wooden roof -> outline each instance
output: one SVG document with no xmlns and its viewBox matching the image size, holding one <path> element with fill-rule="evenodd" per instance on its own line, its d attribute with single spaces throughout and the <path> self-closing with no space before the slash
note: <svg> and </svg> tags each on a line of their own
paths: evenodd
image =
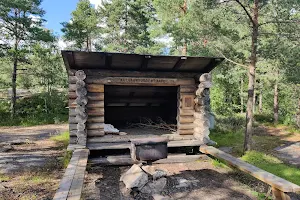
<svg viewBox="0 0 300 200">
<path fill-rule="evenodd" d="M 221 62 L 222 62 L 224 58 L 216 57 L 196 57 L 174 56 L 151 55 L 131 54 L 117 53 L 97 52 L 69 51 L 62 51 L 62 54 L 66 68 L 79 70 L 80 69 L 100 69 L 121 70 L 144 71 L 153 71 L 176 72 L 190 72 L 205 73 L 209 72 L 216 66 Z"/>
</svg>

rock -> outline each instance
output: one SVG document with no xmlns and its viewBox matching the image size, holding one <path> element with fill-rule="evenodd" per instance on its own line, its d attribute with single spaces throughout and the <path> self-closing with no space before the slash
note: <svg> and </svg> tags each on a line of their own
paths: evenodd
<svg viewBox="0 0 300 200">
<path fill-rule="evenodd" d="M 143 187 L 148 181 L 148 175 L 136 164 L 132 166 L 126 173 L 121 176 L 120 181 L 123 181 L 127 189 L 137 188 L 139 189 Z"/>
<path fill-rule="evenodd" d="M 155 166 L 145 165 L 141 167 L 144 171 L 152 176 L 154 174 L 157 169 Z"/>
<path fill-rule="evenodd" d="M 167 179 L 165 178 L 161 178 L 152 182 L 148 182 L 140 191 L 141 193 L 148 194 L 154 194 L 159 193 L 164 190 L 165 187 L 167 183 Z"/>
<path fill-rule="evenodd" d="M 153 175 L 153 180 L 156 180 L 162 178 L 162 177 L 166 177 L 167 176 L 167 172 L 166 172 L 162 170 L 156 170 Z"/>
<path fill-rule="evenodd" d="M 154 200 L 171 200 L 171 198 L 157 194 L 153 194 L 152 196 Z"/>
<path fill-rule="evenodd" d="M 147 165 L 146 166 L 142 166 L 142 169 L 147 173 L 152 176 L 153 180 L 156 180 L 162 177 L 163 177 L 167 176 L 167 172 L 163 170 L 159 169 L 158 170 L 155 166 L 151 166 Z"/>
</svg>

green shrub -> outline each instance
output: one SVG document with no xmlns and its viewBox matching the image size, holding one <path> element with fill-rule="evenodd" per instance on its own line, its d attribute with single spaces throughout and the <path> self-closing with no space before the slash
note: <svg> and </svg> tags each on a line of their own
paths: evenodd
<svg viewBox="0 0 300 200">
<path fill-rule="evenodd" d="M 18 99 L 16 105 L 16 115 L 12 120 L 10 117 L 10 102 L 6 100 L 0 101 L 0 126 L 13 126 L 15 125 L 28 126 L 46 124 L 51 124 L 65 122 L 68 120 L 67 98 L 65 93 L 58 92 L 53 90 L 51 93 L 44 92 L 44 93 L 35 94 L 30 97 Z"/>
</svg>

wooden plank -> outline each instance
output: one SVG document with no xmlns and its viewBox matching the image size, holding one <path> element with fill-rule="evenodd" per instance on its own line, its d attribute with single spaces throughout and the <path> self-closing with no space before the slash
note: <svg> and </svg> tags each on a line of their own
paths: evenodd
<svg viewBox="0 0 300 200">
<path fill-rule="evenodd" d="M 88 101 L 88 102 L 87 106 L 86 104 L 87 108 L 104 108 L 104 101 Z"/>
<path fill-rule="evenodd" d="M 87 114 L 90 116 L 104 116 L 104 112 L 105 114 L 104 109 L 105 108 L 90 108 L 88 109 L 87 110 Z"/>
<path fill-rule="evenodd" d="M 130 142 L 122 142 L 116 143 L 118 142 L 110 143 L 106 143 L 100 142 L 102 143 L 96 142 L 89 142 L 88 141 L 87 146 L 90 150 L 95 150 L 114 149 L 130 149 Z M 195 146 L 199 146 L 203 144 L 201 141 L 197 140 L 183 140 L 179 141 L 169 141 L 168 143 L 168 147 L 180 147 Z"/>
<path fill-rule="evenodd" d="M 181 73 L 175 72 L 159 72 L 141 71 L 137 71 L 121 70 L 115 71 L 117 70 L 98 70 L 89 69 L 85 70 L 85 72 L 87 75 L 88 76 L 97 78 L 106 77 L 118 77 L 122 76 L 127 77 L 149 77 L 168 78 L 193 78 L 201 75 L 201 73 L 189 72 L 179 72 Z"/>
<path fill-rule="evenodd" d="M 180 109 L 179 111 L 179 115 L 182 116 L 194 116 L 194 112 L 196 111 L 192 110 Z"/>
<path fill-rule="evenodd" d="M 279 177 L 252 165 L 232 156 L 211 146 L 202 145 L 201 147 L 200 145 L 200 150 L 202 153 L 209 154 L 215 157 L 224 161 L 230 165 L 237 168 L 242 171 L 249 174 L 258 179 L 284 192 L 299 192 L 300 190 L 300 186 L 297 185 Z"/>
<path fill-rule="evenodd" d="M 193 78 L 189 79 L 181 79 L 161 78 L 145 78 L 125 77 L 107 77 L 102 79 L 96 78 L 89 78 L 85 81 L 89 84 L 87 84 L 87 90 L 90 92 L 94 92 L 89 89 L 89 85 L 102 85 L 100 84 L 107 85 L 129 85 L 150 86 L 170 86 L 189 85 L 193 85 L 195 84 L 195 80 Z M 97 92 L 99 91 L 94 91 Z"/>
<path fill-rule="evenodd" d="M 87 133 L 88 137 L 87 141 L 88 143 L 91 138 L 92 140 L 92 138 L 89 137 L 93 137 L 93 139 L 97 139 L 98 139 L 100 138 L 96 136 L 100 136 L 101 137 L 105 135 L 104 129 L 98 129 L 96 130 L 87 130 Z"/>
<path fill-rule="evenodd" d="M 94 93 L 88 92 L 87 96 L 88 100 L 93 100 L 91 101 L 100 100 L 104 100 L 104 93 Z"/>
<path fill-rule="evenodd" d="M 88 117 L 87 122 L 90 123 L 96 123 L 94 122 L 99 123 L 104 123 L 104 117 Z"/>
<path fill-rule="evenodd" d="M 193 129 L 190 129 L 186 130 L 178 130 L 178 133 L 181 135 L 193 135 L 194 134 L 194 130 Z"/>
<path fill-rule="evenodd" d="M 194 121 L 194 116 L 180 116 L 179 123 L 182 124 L 187 124 L 195 122 Z"/>
<path fill-rule="evenodd" d="M 185 124 L 179 124 L 177 125 L 179 130 L 190 130 L 188 129 L 194 130 L 195 125 L 192 123 L 187 123 Z"/>
<path fill-rule="evenodd" d="M 105 93 L 104 92 L 104 85 L 102 84 L 87 84 L 86 87 L 88 92 Z M 88 79 L 89 80 L 88 78 L 86 82 L 88 83 Z"/>
<path fill-rule="evenodd" d="M 89 130 L 100 129 L 104 129 L 104 123 L 87 123 L 87 129 Z"/>
<path fill-rule="evenodd" d="M 92 158 L 89 160 L 92 165 L 106 165 L 104 166 L 111 165 L 131 165 L 136 163 L 131 159 L 130 155 L 122 155 L 120 156 L 110 156 L 104 157 Z M 201 154 L 203 155 L 192 155 L 180 154 L 170 155 L 169 153 L 168 158 L 164 159 L 161 159 L 154 162 L 152 162 L 156 164 L 171 163 L 182 163 L 193 162 L 199 160 L 208 160 L 209 158 L 208 156 Z M 144 163 L 142 162 L 135 162 L 138 163 Z"/>
</svg>

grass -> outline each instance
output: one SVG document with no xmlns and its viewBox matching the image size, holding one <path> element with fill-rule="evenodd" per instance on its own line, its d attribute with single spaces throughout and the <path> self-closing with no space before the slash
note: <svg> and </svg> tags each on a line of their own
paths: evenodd
<svg viewBox="0 0 300 200">
<path fill-rule="evenodd" d="M 215 159 L 212 160 L 212 164 L 214 167 L 221 168 L 228 168 L 228 166 L 221 161 L 215 158 Z"/>
<path fill-rule="evenodd" d="M 65 151 L 62 157 L 60 158 L 59 158 L 61 166 L 64 168 L 68 168 L 67 167 L 71 159 L 72 155 L 72 151 Z"/>
<path fill-rule="evenodd" d="M 6 175 L 0 173 L 0 182 L 6 182 L 10 180 L 10 177 Z"/>
<path fill-rule="evenodd" d="M 300 185 L 300 172 L 299 168 L 298 168 L 285 164 L 274 156 L 265 154 L 261 152 L 253 151 L 248 151 L 243 157 L 242 155 L 242 160 L 243 160 L 262 169 L 278 176 L 285 179 L 298 185 Z"/>
<path fill-rule="evenodd" d="M 68 146 L 69 142 L 69 132 L 64 132 L 60 134 L 59 135 L 53 136 L 49 139 L 56 142 L 57 142 L 64 145 L 62 146 L 65 148 Z"/>
</svg>

